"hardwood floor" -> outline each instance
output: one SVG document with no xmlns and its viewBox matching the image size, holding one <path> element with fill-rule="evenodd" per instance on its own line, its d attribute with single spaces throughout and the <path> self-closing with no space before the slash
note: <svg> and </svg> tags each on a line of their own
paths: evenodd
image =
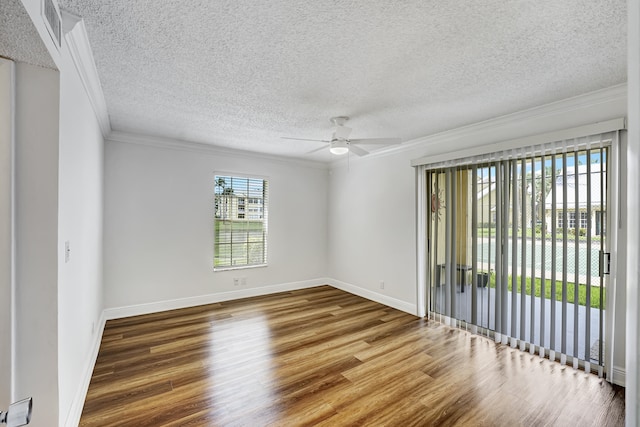
<svg viewBox="0 0 640 427">
<path fill-rule="evenodd" d="M 84 426 L 260 426 L 272 425 L 369 426 L 486 425 L 612 426 L 624 424 L 624 389 L 581 371 L 494 343 L 490 340 L 401 312 L 327 286 L 111 321 L 106 326 L 80 423 Z"/>
</svg>

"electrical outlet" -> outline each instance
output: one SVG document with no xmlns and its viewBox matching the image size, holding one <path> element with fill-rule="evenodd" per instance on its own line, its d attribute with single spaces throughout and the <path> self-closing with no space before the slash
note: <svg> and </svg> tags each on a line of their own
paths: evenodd
<svg viewBox="0 0 640 427">
<path fill-rule="evenodd" d="M 379 283 L 380 289 L 384 289 L 385 288 L 385 284 L 384 281 L 381 280 Z"/>
<path fill-rule="evenodd" d="M 93 321 L 92 324 L 92 335 L 95 334 L 95 321 Z"/>
<path fill-rule="evenodd" d="M 247 282 L 247 278 L 246 277 L 242 277 L 244 278 L 241 278 L 240 283 L 241 286 L 246 286 Z"/>
<path fill-rule="evenodd" d="M 238 278 L 234 278 L 233 281 L 234 286 L 239 286 L 240 282 L 240 279 Z"/>
<path fill-rule="evenodd" d="M 65 259 L 65 263 L 68 263 L 70 259 L 70 251 L 71 253 L 70 247 L 70 243 L 69 241 L 65 241 L 65 253 L 64 257 Z"/>
</svg>

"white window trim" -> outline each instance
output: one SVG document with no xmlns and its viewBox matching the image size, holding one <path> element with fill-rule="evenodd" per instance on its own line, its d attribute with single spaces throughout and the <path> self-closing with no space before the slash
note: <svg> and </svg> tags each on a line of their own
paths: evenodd
<svg viewBox="0 0 640 427">
<path fill-rule="evenodd" d="M 214 185 L 213 229 L 211 235 L 213 240 L 211 248 L 214 248 L 213 272 L 219 272 L 235 270 L 243 270 L 247 269 L 268 267 L 269 263 L 268 240 L 268 232 L 269 228 L 268 224 L 269 220 L 269 211 L 268 207 L 270 202 L 271 181 L 269 176 L 251 174 L 247 173 L 223 171 L 218 170 L 213 172 L 212 178 Z M 267 189 L 268 193 L 266 204 L 262 203 L 263 209 L 263 214 L 265 214 L 264 221 L 267 231 L 267 238 L 264 243 L 267 247 L 267 252 L 265 256 L 265 262 L 260 264 L 256 264 L 236 266 L 225 266 L 215 267 L 215 224 L 217 220 L 215 217 L 215 180 L 216 176 L 224 176 L 235 177 L 266 181 L 268 185 Z"/>
</svg>

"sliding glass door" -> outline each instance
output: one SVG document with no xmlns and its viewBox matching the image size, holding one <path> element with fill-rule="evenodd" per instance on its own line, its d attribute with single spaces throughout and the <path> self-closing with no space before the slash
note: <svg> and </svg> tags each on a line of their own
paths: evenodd
<svg viewBox="0 0 640 427">
<path fill-rule="evenodd" d="M 557 152 L 549 150 L 527 155 L 513 154 L 480 162 L 427 170 L 427 217 L 426 221 L 429 297 L 429 310 L 437 318 L 493 336 L 498 341 L 566 362 L 568 357 L 577 368 L 579 361 L 589 370 L 604 363 L 604 315 L 607 279 L 607 216 L 609 147 L 611 140 L 600 140 L 597 147 L 583 145 Z"/>
</svg>

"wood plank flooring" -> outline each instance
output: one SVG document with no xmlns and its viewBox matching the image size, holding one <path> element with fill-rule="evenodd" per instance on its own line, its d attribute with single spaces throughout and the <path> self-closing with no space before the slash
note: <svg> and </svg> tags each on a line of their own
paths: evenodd
<svg viewBox="0 0 640 427">
<path fill-rule="evenodd" d="M 578 426 L 611 426 L 624 424 L 624 390 L 591 375 L 435 322 L 424 320 L 327 286 L 110 321 L 106 326 L 81 419 L 80 426 L 355 426 L 424 426 L 435 425 L 510 426 L 519 425 Z"/>
</svg>

